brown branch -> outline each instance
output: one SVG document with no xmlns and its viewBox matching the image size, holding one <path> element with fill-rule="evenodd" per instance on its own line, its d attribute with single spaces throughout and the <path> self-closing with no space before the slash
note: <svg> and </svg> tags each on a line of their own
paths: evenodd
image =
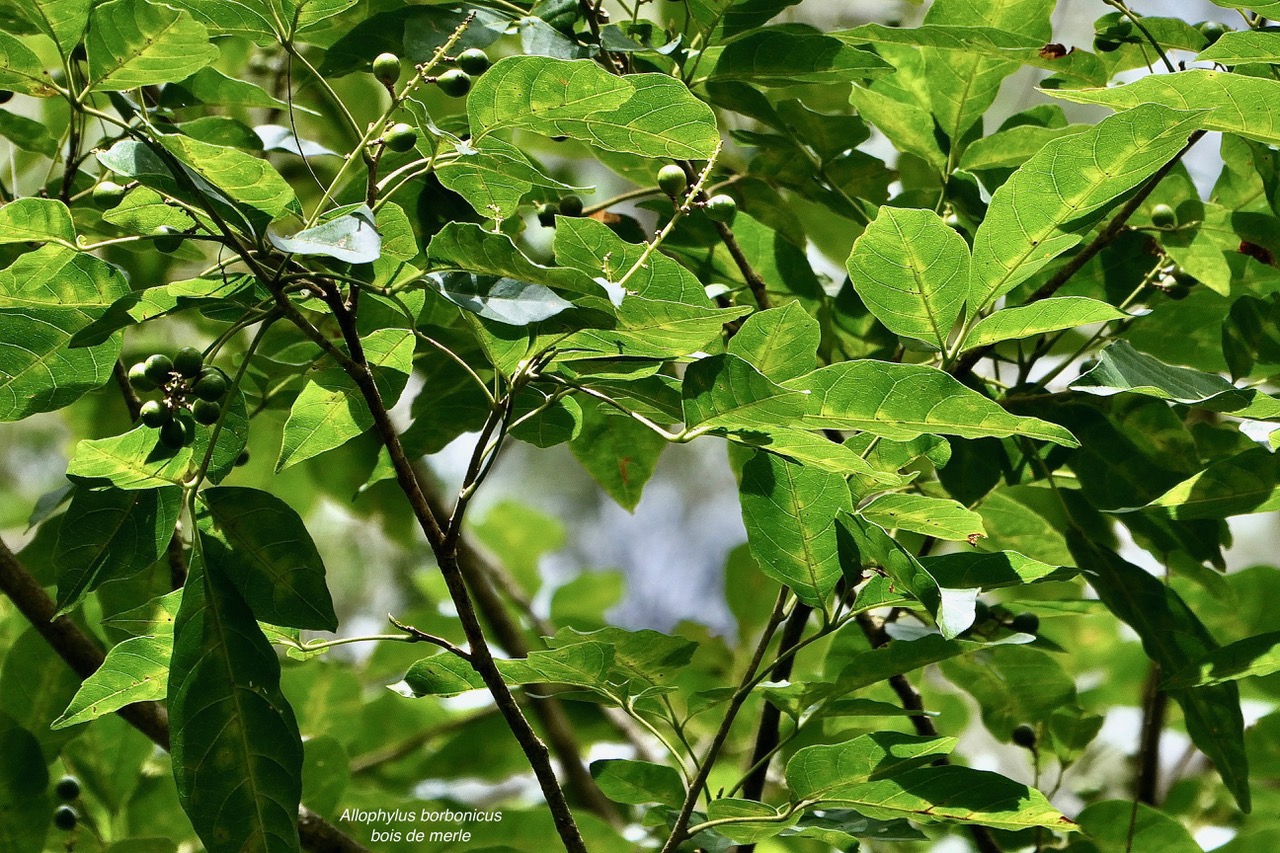
<svg viewBox="0 0 1280 853">
<path fill-rule="evenodd" d="M 54 618 L 56 606 L 37 580 L 30 574 L 4 542 L 0 540 L 0 588 L 55 651 L 82 680 L 93 674 L 103 663 L 105 655 L 102 649 L 65 616 Z M 323 818 L 304 807 L 299 808 L 299 832 L 303 845 L 313 853 L 367 853 L 366 849 Z M 127 705 L 115 712 L 158 746 L 168 751 L 170 747 L 170 734 L 167 710 L 163 704 L 149 701 Z"/>
<path fill-rule="evenodd" d="M 1153 806 L 1158 806 L 1160 742 L 1164 727 L 1167 708 L 1168 695 L 1160 687 L 1160 666 L 1151 661 L 1144 689 L 1144 712 L 1140 737 L 1135 786 L 1135 796 L 1138 801 Z"/>
</svg>

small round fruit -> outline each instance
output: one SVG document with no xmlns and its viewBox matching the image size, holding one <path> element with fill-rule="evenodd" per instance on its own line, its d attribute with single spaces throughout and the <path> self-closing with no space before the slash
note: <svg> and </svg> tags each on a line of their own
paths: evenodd
<svg viewBox="0 0 1280 853">
<path fill-rule="evenodd" d="M 385 52 L 378 55 L 373 61 L 371 67 L 372 72 L 376 79 L 388 86 L 395 84 L 398 80 L 402 71 L 402 66 L 400 58 L 395 53 Z"/>
<path fill-rule="evenodd" d="M 174 367 L 173 361 L 168 356 L 161 354 L 153 354 L 144 361 L 146 377 L 159 386 L 163 385 L 169 380 Z"/>
<path fill-rule="evenodd" d="M 436 84 L 445 95 L 456 98 L 464 96 L 470 91 L 472 84 L 471 76 L 466 72 L 460 69 L 451 69 L 436 77 Z"/>
<path fill-rule="evenodd" d="M 92 200 L 95 206 L 103 211 L 116 207 L 123 198 L 126 192 L 125 187 L 109 180 L 104 180 L 95 185 L 92 191 Z"/>
<path fill-rule="evenodd" d="M 1011 738 L 1013 743 L 1019 746 L 1027 749 L 1031 749 L 1035 747 L 1038 739 L 1036 730 L 1033 726 L 1024 723 L 1016 726 L 1012 732 Z"/>
<path fill-rule="evenodd" d="M 716 222 L 727 223 L 732 221 L 737 211 L 737 204 L 733 198 L 723 193 L 709 198 L 704 209 L 707 217 Z"/>
<path fill-rule="evenodd" d="M 1040 620 L 1036 614 L 1028 612 L 1023 612 L 1014 616 L 1010 623 L 1011 629 L 1019 633 L 1034 634 L 1038 631 Z"/>
<path fill-rule="evenodd" d="M 74 829 L 78 822 L 78 814 L 75 809 L 66 805 L 62 805 L 54 812 L 53 822 L 54 826 L 59 829 L 65 831 L 69 831 Z"/>
<path fill-rule="evenodd" d="M 553 228 L 555 225 L 555 217 L 558 209 L 555 205 L 549 204 L 542 204 L 538 206 L 536 215 L 540 225 L 546 228 Z"/>
<path fill-rule="evenodd" d="M 175 418 L 160 428 L 160 439 L 163 444 L 172 449 L 179 449 L 187 444 L 191 435 L 190 426 L 186 420 Z"/>
<path fill-rule="evenodd" d="M 184 238 L 182 233 L 171 227 L 167 226 L 161 226 L 155 233 L 153 244 L 158 251 L 166 254 L 170 254 L 178 250 L 181 245 Z"/>
<path fill-rule="evenodd" d="M 406 152 L 414 148 L 417 141 L 417 130 L 406 123 L 396 123 L 382 135 L 382 141 L 385 146 L 395 152 Z"/>
<path fill-rule="evenodd" d="M 144 403 L 140 410 L 140 419 L 147 427 L 160 428 L 172 420 L 172 412 L 167 406 L 158 401 L 153 400 Z"/>
<path fill-rule="evenodd" d="M 147 374 L 147 366 L 143 361 L 135 364 L 128 370 L 128 378 L 130 383 L 135 390 L 143 392 L 155 391 L 159 386 L 159 383 L 153 381 Z"/>
<path fill-rule="evenodd" d="M 197 399 L 192 403 L 191 412 L 194 419 L 197 423 L 204 425 L 211 425 L 217 422 L 221 415 L 222 409 L 218 403 L 209 401 L 202 399 Z"/>
<path fill-rule="evenodd" d="M 657 176 L 657 182 L 660 189 L 667 195 L 673 198 L 680 196 L 687 190 L 688 182 L 685 172 L 679 166 L 672 164 L 667 164 L 660 169 Z"/>
<path fill-rule="evenodd" d="M 584 209 L 584 205 L 582 199 L 576 195 L 570 195 L 563 196 L 559 201 L 558 206 L 558 210 L 561 215 L 572 217 L 576 217 L 582 215 Z"/>
<path fill-rule="evenodd" d="M 1206 39 L 1209 45 L 1216 43 L 1222 36 L 1231 31 L 1231 29 L 1221 22 L 1213 21 L 1204 21 L 1195 26 Z"/>
<path fill-rule="evenodd" d="M 1154 226 L 1161 229 L 1171 229 L 1176 227 L 1178 223 L 1177 215 L 1174 209 L 1170 206 L 1166 204 L 1158 204 L 1153 207 L 1151 214 L 1151 218 Z"/>
<path fill-rule="evenodd" d="M 241 467 L 247 464 L 250 459 L 250 452 L 247 448 L 242 450 L 235 461 L 234 465 L 237 467 Z"/>
<path fill-rule="evenodd" d="M 463 71 L 472 76 L 477 76 L 484 73 L 490 65 L 489 57 L 484 51 L 478 48 L 469 48 L 460 53 L 456 59 L 457 66 Z"/>
<path fill-rule="evenodd" d="M 55 793 L 60 800 L 64 802 L 70 802 L 76 800 L 80 795 L 81 789 L 78 780 L 72 776 L 68 775 L 61 778 L 55 785 Z"/>
<path fill-rule="evenodd" d="M 174 369 L 185 378 L 190 378 L 199 374 L 203 367 L 203 355 L 200 350 L 192 347 L 183 347 L 176 352 L 173 361 Z"/>
<path fill-rule="evenodd" d="M 221 372 L 216 370 L 204 370 L 193 386 L 193 392 L 199 399 L 215 403 L 220 400 L 226 395 L 228 388 L 227 381 Z"/>
</svg>

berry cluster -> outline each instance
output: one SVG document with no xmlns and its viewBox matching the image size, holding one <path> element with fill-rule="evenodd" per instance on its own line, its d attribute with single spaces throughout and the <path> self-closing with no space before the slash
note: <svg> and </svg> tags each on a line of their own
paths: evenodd
<svg viewBox="0 0 1280 853">
<path fill-rule="evenodd" d="M 216 367 L 205 367 L 203 354 L 195 348 L 183 347 L 171 358 L 163 354 L 154 354 L 129 369 L 129 381 L 136 390 L 143 392 L 163 390 L 163 400 L 148 400 L 140 409 L 140 419 L 146 426 L 160 429 L 160 440 L 167 446 L 177 448 L 189 445 L 195 437 L 195 423 L 207 425 L 217 422 L 223 412 L 220 402 L 226 395 L 229 385 L 226 375 Z"/>
<path fill-rule="evenodd" d="M 70 831 L 77 826 L 79 816 L 75 808 L 68 804 L 79 798 L 81 791 L 78 780 L 72 776 L 65 776 L 55 784 L 55 793 L 63 805 L 59 806 L 53 816 L 54 827 L 64 831 Z"/>
<path fill-rule="evenodd" d="M 434 82 L 445 95 L 456 98 L 463 97 L 469 93 L 474 77 L 484 73 L 490 65 L 490 60 L 485 52 L 477 48 L 468 48 L 452 59 L 457 67 L 446 71 L 437 76 L 423 78 L 430 82 Z M 385 52 L 375 57 L 371 64 L 371 71 L 374 77 L 394 95 L 394 88 L 404 70 L 401 58 L 393 53 Z M 418 139 L 418 130 L 408 123 L 396 123 L 387 128 L 379 140 L 386 149 L 403 153 L 413 149 Z"/>
<path fill-rule="evenodd" d="M 683 168 L 674 164 L 669 164 L 662 167 L 657 174 L 657 182 L 660 189 L 674 200 L 678 200 L 688 189 L 688 178 Z M 716 194 L 699 204 L 706 216 L 713 221 L 726 224 L 732 222 L 737 212 L 737 205 L 735 200 L 727 194 Z"/>
</svg>

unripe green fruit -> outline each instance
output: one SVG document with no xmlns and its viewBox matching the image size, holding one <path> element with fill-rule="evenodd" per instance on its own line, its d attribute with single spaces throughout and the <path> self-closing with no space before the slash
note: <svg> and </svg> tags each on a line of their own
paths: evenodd
<svg viewBox="0 0 1280 853">
<path fill-rule="evenodd" d="M 151 380 L 147 373 L 147 367 L 144 362 L 140 362 L 133 365 L 128 372 L 128 379 L 133 388 L 139 391 L 144 392 L 155 391 L 158 387 L 158 383 Z"/>
<path fill-rule="evenodd" d="M 582 199 L 576 195 L 571 194 L 563 197 L 559 200 L 558 207 L 559 213 L 564 216 L 575 217 L 582 215 L 584 209 L 584 205 Z"/>
<path fill-rule="evenodd" d="M 472 76 L 477 76 L 484 73 L 490 65 L 490 60 L 485 52 L 477 48 L 469 48 L 460 53 L 456 59 L 457 66 L 463 71 Z"/>
<path fill-rule="evenodd" d="M 202 399 L 197 399 L 192 403 L 191 412 L 194 419 L 197 423 L 204 425 L 211 425 L 217 422 L 221 415 L 222 409 L 218 403 L 209 401 Z"/>
<path fill-rule="evenodd" d="M 53 819 L 54 826 L 59 829 L 65 831 L 69 831 L 75 828 L 78 822 L 78 814 L 71 806 L 62 805 L 55 811 Z"/>
<path fill-rule="evenodd" d="M 660 189 L 667 195 L 673 198 L 680 196 L 687 190 L 688 182 L 685 172 L 679 166 L 672 164 L 667 164 L 660 169 L 657 176 L 657 182 Z"/>
<path fill-rule="evenodd" d="M 192 390 L 199 399 L 211 402 L 216 402 L 222 399 L 227 392 L 228 387 L 226 379 L 218 370 L 206 369 L 195 383 Z"/>
<path fill-rule="evenodd" d="M 55 785 L 55 793 L 59 799 L 66 803 L 77 799 L 80 795 L 81 790 L 79 782 L 75 777 L 69 775 L 61 778 Z"/>
<path fill-rule="evenodd" d="M 1011 629 L 1019 633 L 1034 634 L 1038 631 L 1040 622 L 1039 618 L 1035 613 L 1025 612 L 1014 616 L 1010 623 Z"/>
<path fill-rule="evenodd" d="M 183 347 L 176 352 L 173 361 L 174 369 L 185 378 L 190 378 L 198 375 L 203 367 L 203 355 L 201 351 L 192 347 Z"/>
<path fill-rule="evenodd" d="M 1199 31 L 1206 39 L 1209 45 L 1215 44 L 1222 36 L 1232 30 L 1224 24 L 1216 21 L 1205 21 L 1200 23 L 1196 27 Z"/>
<path fill-rule="evenodd" d="M 707 217 L 716 222 L 725 223 L 731 222 L 736 214 L 737 204 L 733 198 L 723 193 L 710 198 L 706 203 L 704 209 Z"/>
<path fill-rule="evenodd" d="M 382 83 L 389 86 L 397 82 L 402 72 L 402 66 L 400 58 L 395 53 L 385 52 L 378 55 L 373 61 L 371 67 L 373 75 Z"/>
<path fill-rule="evenodd" d="M 160 439 L 163 444 L 172 449 L 178 449 L 186 445 L 193 435 L 190 424 L 186 419 L 174 418 L 160 428 Z"/>
<path fill-rule="evenodd" d="M 1013 743 L 1021 747 L 1028 749 L 1034 748 L 1038 739 L 1036 730 L 1033 726 L 1026 724 L 1021 724 L 1014 728 L 1011 738 Z"/>
<path fill-rule="evenodd" d="M 392 151 L 401 152 L 406 152 L 414 148 L 417 141 L 417 130 L 406 123 L 397 123 L 387 130 L 382 137 L 383 144 Z"/>
<path fill-rule="evenodd" d="M 541 204 L 537 209 L 537 216 L 539 223 L 542 227 L 550 228 L 555 226 L 555 216 L 557 212 L 557 206 L 550 204 Z"/>
<path fill-rule="evenodd" d="M 110 180 L 104 180 L 95 185 L 92 191 L 92 200 L 95 206 L 103 211 L 116 207 L 122 200 L 126 192 L 124 187 Z"/>
<path fill-rule="evenodd" d="M 1158 204 L 1153 207 L 1151 214 L 1153 225 L 1158 228 L 1163 229 L 1171 229 L 1177 226 L 1178 222 L 1177 214 L 1173 208 L 1166 204 Z"/>
<path fill-rule="evenodd" d="M 147 427 L 158 428 L 162 427 L 172 419 L 172 414 L 169 408 L 159 401 L 152 400 L 144 403 L 140 410 L 140 419 Z"/>
<path fill-rule="evenodd" d="M 155 354 L 145 359 L 145 376 L 158 386 L 164 385 L 169 379 L 174 367 L 173 361 L 168 356 L 161 354 Z"/>
<path fill-rule="evenodd" d="M 463 97 L 470 91 L 472 83 L 471 77 L 464 71 L 460 69 L 451 69 L 436 77 L 436 84 L 444 94 L 450 97 Z"/>
<path fill-rule="evenodd" d="M 155 233 L 153 243 L 156 249 L 161 252 L 166 254 L 170 254 L 178 250 L 182 243 L 184 238 L 182 233 L 171 227 L 167 226 L 161 226 Z"/>
</svg>

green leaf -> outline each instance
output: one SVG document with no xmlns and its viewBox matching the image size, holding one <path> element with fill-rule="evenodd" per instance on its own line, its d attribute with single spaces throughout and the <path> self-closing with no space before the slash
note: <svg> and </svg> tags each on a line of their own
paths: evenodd
<svg viewBox="0 0 1280 853">
<path fill-rule="evenodd" d="M 300 849 L 297 826 L 303 754 L 296 718 L 280 690 L 280 667 L 275 654 L 240 595 L 225 576 L 204 562 L 197 542 L 176 623 L 168 689 L 173 769 L 181 805 L 210 853 L 236 853 L 248 849 L 269 853 L 298 853 Z"/>
<path fill-rule="evenodd" d="M 1280 456 L 1264 447 L 1255 447 L 1235 456 L 1212 463 L 1204 470 L 1176 485 L 1160 496 L 1147 505 L 1174 519 L 1219 519 L 1234 515 L 1270 511 L 1280 508 Z"/>
<path fill-rule="evenodd" d="M 104 220 L 132 234 L 151 235 L 163 226 L 184 232 L 195 224 L 195 220 L 179 208 L 167 203 L 159 193 L 147 187 L 136 187 L 114 208 L 103 213 Z"/>
<path fill-rule="evenodd" d="M 1238 417 L 1265 420 L 1280 420 L 1280 400 L 1255 389 L 1239 389 L 1222 376 L 1170 365 L 1138 351 L 1126 341 L 1120 340 L 1112 343 L 1102 351 L 1095 367 L 1083 374 L 1071 384 L 1071 389 L 1101 396 L 1130 392 L 1172 401 Z"/>
<path fill-rule="evenodd" d="M 63 408 L 108 381 L 122 345 L 119 336 L 110 337 L 94 348 L 72 350 L 67 347 L 74 334 L 104 314 L 110 304 L 129 292 L 128 284 L 116 268 L 96 258 L 58 246 L 46 246 L 23 255 L 0 274 L 0 421 L 18 420 L 37 413 Z"/>
<path fill-rule="evenodd" d="M 51 81 L 40 59 L 23 41 L 5 31 L 0 31 L 0 88 L 42 97 L 55 95 L 56 91 L 50 86 Z"/>
<path fill-rule="evenodd" d="M 353 264 L 371 263 L 381 256 L 381 238 L 375 226 L 374 215 L 367 205 L 361 204 L 342 208 L 330 214 L 318 225 L 286 234 L 275 228 L 268 229 L 268 238 L 274 246 L 284 252 L 307 256 L 322 256 Z"/>
<path fill-rule="evenodd" d="M 851 495 L 841 476 L 791 462 L 772 454 L 756 452 L 743 468 L 740 501 L 752 553 L 766 575 L 790 587 L 799 599 L 820 608 L 842 574 L 838 544 L 836 521 L 840 513 L 852 511 Z"/>
<path fill-rule="evenodd" d="M 727 351 L 749 362 L 772 381 L 781 382 L 804 375 L 817 367 L 816 353 L 821 339 L 821 325 L 797 302 L 791 302 L 782 307 L 758 311 L 750 315 L 730 340 Z"/>
<path fill-rule="evenodd" d="M 1132 850 L 1158 850 L 1164 853 L 1201 853 L 1202 849 L 1183 824 L 1174 818 L 1146 804 L 1127 800 L 1111 800 L 1091 804 L 1076 817 L 1080 827 L 1101 853 L 1121 853 Z"/>
<path fill-rule="evenodd" d="M 962 312 L 968 289 L 970 260 L 968 247 L 963 238 L 932 211 L 884 206 L 855 243 L 846 264 L 852 285 L 873 315 L 896 334 L 925 341 L 940 350 L 944 348 L 953 325 Z"/>
<path fill-rule="evenodd" d="M 1164 105 L 1180 110 L 1205 110 L 1192 121 L 1192 126 L 1208 130 L 1232 133 L 1272 145 L 1280 144 L 1280 83 L 1272 79 L 1208 70 L 1194 69 L 1175 73 L 1145 76 L 1133 83 L 1107 89 L 1069 89 L 1051 90 L 1048 94 L 1074 102 L 1100 105 L 1121 111 L 1140 105 Z"/>
<path fill-rule="evenodd" d="M 356 383 L 342 368 L 330 367 L 313 374 L 294 401 L 286 423 L 276 470 L 281 470 L 338 447 L 369 430 L 373 425 L 373 417 Z M 403 389 L 412 366 L 415 338 L 412 332 L 404 329 L 388 328 L 376 330 L 362 339 L 366 355 L 384 400 L 390 407 Z"/>
<path fill-rule="evenodd" d="M 66 613 L 103 582 L 126 576 L 149 566 L 161 558 L 174 535 L 181 508 L 182 494 L 178 487 L 166 486 L 160 488 L 128 491 L 112 488 L 93 490 L 82 488 L 76 490 L 61 526 L 53 561 L 59 572 L 57 606 L 60 613 Z"/>
<path fill-rule="evenodd" d="M 63 714 L 51 725 L 55 729 L 61 729 L 92 720 L 120 709 L 132 703 L 163 700 L 166 694 L 172 641 L 170 637 L 144 637 L 128 639 L 110 649 L 101 666 L 83 682 Z"/>
<path fill-rule="evenodd" d="M 288 504 L 266 492 L 251 488 L 219 486 L 200 491 L 200 500 L 207 511 L 198 517 L 206 565 L 231 580 L 257 618 L 274 625 L 314 630 L 336 631 L 338 623 L 326 583 L 324 563 L 301 518 Z"/>
<path fill-rule="evenodd" d="M 907 530 L 950 541 L 972 541 L 985 535 L 981 516 L 952 500 L 905 493 L 890 493 L 881 495 L 858 510 L 858 514 L 883 528 Z"/>
<path fill-rule="evenodd" d="M 53 40 L 62 56 L 68 57 L 84 32 L 89 19 L 92 0 L 31 0 L 24 5 L 27 16 L 38 29 Z"/>
<path fill-rule="evenodd" d="M 545 320 L 573 307 L 573 303 L 562 298 L 545 285 L 505 277 L 456 272 L 430 274 L 425 278 L 449 301 L 481 317 L 510 326 L 526 326 Z"/>
<path fill-rule="evenodd" d="M 772 382 L 749 363 L 735 355 L 723 354 L 698 360 L 687 368 L 682 385 L 682 404 L 687 427 L 705 430 L 718 427 L 766 429 L 798 420 L 805 413 L 805 392 L 792 390 Z"/>
<path fill-rule="evenodd" d="M 477 80 L 466 105 L 475 146 L 488 135 L 501 128 L 522 128 L 548 136 L 570 136 L 606 150 L 648 157 L 708 159 L 719 146 L 719 134 L 713 112 L 678 80 L 664 74 L 613 75 L 591 60 L 564 60 L 538 56 L 516 56 L 502 59 Z"/>
<path fill-rule="evenodd" d="M 901 150 L 915 155 L 931 165 L 940 173 L 946 170 L 947 158 L 940 148 L 935 136 L 933 118 L 924 108 L 898 93 L 892 94 L 876 89 L 853 85 L 849 99 L 860 116 L 879 129 Z"/>
<path fill-rule="evenodd" d="M 51 829 L 50 815 L 53 806 L 48 790 L 49 772 L 38 741 L 32 734 L 7 715 L 0 713 L 0 842 L 6 850 L 36 853 L 45 849 L 45 840 Z"/>
<path fill-rule="evenodd" d="M 844 83 L 883 75 L 893 71 L 893 67 L 871 52 L 854 48 L 833 37 L 812 31 L 798 31 L 783 27 L 774 27 L 747 33 L 729 43 L 719 55 L 708 79 L 716 81 L 739 80 L 762 86 L 787 86 L 802 82 L 817 83 Z"/>
<path fill-rule="evenodd" d="M 983 347 L 1007 340 L 1016 340 L 1057 331 L 1124 318 L 1128 315 L 1108 303 L 1082 296 L 1068 296 L 1040 300 L 1030 304 L 999 310 L 984 318 L 972 327 L 963 344 L 964 349 Z"/>
<path fill-rule="evenodd" d="M 1054 657 L 1040 650 L 1020 645 L 996 645 L 963 657 L 957 656 L 939 664 L 942 673 L 957 686 L 975 698 L 980 703 L 984 723 L 989 731 L 1004 742 L 1009 740 L 1015 727 L 1022 724 L 1035 724 L 1047 721 L 1052 713 L 1059 708 L 1076 706 L 1076 690 L 1074 682 Z"/>
<path fill-rule="evenodd" d="M 56 242 L 75 247 L 75 228 L 70 211 L 64 203 L 54 199 L 32 197 L 17 199 L 0 207 L 0 243 L 43 242 Z"/>
<path fill-rule="evenodd" d="M 46 125 L 15 113 L 4 111 L 0 113 L 0 134 L 13 143 L 19 149 L 43 155 L 52 159 L 57 155 L 59 144 L 53 137 Z"/>
<path fill-rule="evenodd" d="M 1248 30 L 1226 32 L 1213 44 L 1198 54 L 1197 61 L 1214 62 L 1227 66 L 1258 63 L 1263 64 L 1280 64 L 1280 42 L 1274 31 L 1263 31 Z"/>
<path fill-rule="evenodd" d="M 78 734 L 80 730 L 52 730 L 50 726 L 72 699 L 80 684 L 80 679 L 35 628 L 29 628 L 9 642 L 0 675 L 0 695 L 3 699 L 4 713 L 0 715 L 0 727 L 7 715 L 32 734 L 44 756 L 44 764 L 52 763 L 64 745 Z"/>
<path fill-rule="evenodd" d="M 1087 579 L 1108 609 L 1137 632 L 1147 654 L 1164 672 L 1179 673 L 1194 667 L 1219 646 L 1177 592 L 1149 573 L 1074 533 L 1068 541 L 1079 565 L 1088 567 Z M 1182 708 L 1187 731 L 1195 745 L 1210 759 L 1242 811 L 1251 811 L 1251 794 L 1248 781 L 1248 757 L 1244 747 L 1244 728 L 1237 685 L 1232 682 L 1169 692 Z"/>
<path fill-rule="evenodd" d="M 739 33 L 750 31 L 766 23 L 785 9 L 798 4 L 801 0 L 687 0 L 688 11 L 709 43 L 716 43 Z"/>
<path fill-rule="evenodd" d="M 982 552 L 965 551 L 949 554 L 922 558 L 921 562 L 942 587 L 958 589 L 969 588 L 995 589 L 1042 581 L 1056 581 L 1069 579 L 1076 574 L 1074 569 L 1055 566 L 1032 559 L 1014 551 Z"/>
<path fill-rule="evenodd" d="M 975 234 L 967 311 L 970 316 L 989 307 L 993 302 L 1036 273 L 1057 256 L 1078 244 L 1114 201 L 1150 177 L 1185 146 L 1189 133 L 1203 122 L 1201 114 L 1177 111 L 1155 104 L 1145 104 L 1106 119 L 1084 133 L 1062 137 L 1047 144 L 995 192 L 985 218 Z"/>
<path fill-rule="evenodd" d="M 745 446 L 762 449 L 810 467 L 845 476 L 855 474 L 874 484 L 889 487 L 899 487 L 907 484 L 911 477 L 878 468 L 847 445 L 834 442 L 827 437 L 800 429 L 770 427 L 767 432 L 752 430 L 731 430 L 725 435 L 728 439 Z"/>
<path fill-rule="evenodd" d="M 457 147 L 458 156 L 439 165 L 435 173 L 443 185 L 463 196 L 477 212 L 489 218 L 504 219 L 515 213 L 521 200 L 535 185 L 563 192 L 585 191 L 586 187 L 576 187 L 548 176 L 517 147 L 494 136 L 489 136 L 476 146 L 460 142 Z"/>
<path fill-rule="evenodd" d="M 632 805 L 657 804 L 680 807 L 685 795 L 685 789 L 679 773 L 671 767 L 650 762 L 618 759 L 608 759 L 591 762 L 590 773 L 603 793 L 614 802 Z"/>
<path fill-rule="evenodd" d="M 88 83 L 96 91 L 119 91 L 185 79 L 217 58 L 219 50 L 210 43 L 207 29 L 186 12 L 143 0 L 111 0 L 93 8 L 85 45 L 88 57 Z"/>
<path fill-rule="evenodd" d="M 667 443 L 665 438 L 639 422 L 589 398 L 582 398 L 583 417 L 580 432 L 568 445 L 576 459 L 610 497 L 627 510 L 634 511 L 641 498 L 644 487 L 656 469 L 659 458 Z"/>
<path fill-rule="evenodd" d="M 110 485 L 123 490 L 147 490 L 183 484 L 192 458 L 192 447 L 176 449 L 169 448 L 158 441 L 159 430 L 141 425 L 126 433 L 103 439 L 79 441 L 67 469 L 67 477 L 91 486 Z"/>
<path fill-rule="evenodd" d="M 287 181 L 265 160 L 233 147 L 212 144 L 181 135 L 162 135 L 158 139 L 164 147 L 192 172 L 219 190 L 231 201 L 259 212 L 269 220 L 297 205 L 293 191 Z"/>
<path fill-rule="evenodd" d="M 1050 142 L 1058 138 L 1087 131 L 1089 126 L 1080 124 L 1058 127 L 1047 127 L 1036 125 L 1017 125 L 973 141 L 966 149 L 960 164 L 961 169 L 971 172 L 998 169 L 1017 169 Z"/>
<path fill-rule="evenodd" d="M 1172 674 L 1165 682 L 1166 689 L 1187 688 L 1214 685 L 1249 677 L 1265 676 L 1280 671 L 1280 632 L 1271 632 L 1254 636 L 1235 642 L 1211 652 L 1189 669 Z"/>
<path fill-rule="evenodd" d="M 606 676 L 613 665 L 615 651 L 609 644 L 589 641 L 575 643 L 560 648 L 530 652 L 526 658 L 498 660 L 497 664 L 504 681 L 511 685 L 540 683 L 569 685 L 607 691 Z M 484 681 L 468 662 L 447 651 L 415 662 L 409 669 L 403 681 L 390 688 L 410 698 L 428 695 L 455 695 L 485 686 Z"/>
<path fill-rule="evenodd" d="M 832 798 L 845 787 L 872 780 L 889 778 L 932 762 L 939 757 L 949 755 L 958 743 L 954 737 L 925 737 L 886 731 L 861 735 L 837 744 L 808 746 L 797 751 L 787 763 L 785 774 L 792 796 L 797 800 L 823 801 Z"/>
<path fill-rule="evenodd" d="M 866 360 L 859 360 L 824 367 L 784 384 L 787 388 L 811 392 L 802 425 L 816 429 L 858 429 L 893 440 L 908 440 L 923 435 L 957 435 L 968 438 L 1022 435 L 1072 447 L 1079 444 L 1063 427 L 1037 419 L 1010 415 L 996 403 L 971 390 L 947 374 L 933 367 Z"/>
</svg>

